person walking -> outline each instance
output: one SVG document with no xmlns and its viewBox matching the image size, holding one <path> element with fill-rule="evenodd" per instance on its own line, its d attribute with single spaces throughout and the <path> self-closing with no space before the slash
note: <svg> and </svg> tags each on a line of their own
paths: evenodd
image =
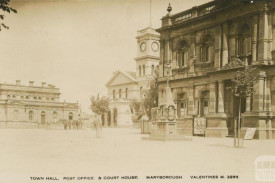
<svg viewBox="0 0 275 183">
<path fill-rule="evenodd" d="M 96 138 L 100 138 L 102 134 L 102 125 L 101 116 L 98 114 L 97 114 L 94 121 L 94 125 L 96 132 Z"/>
</svg>

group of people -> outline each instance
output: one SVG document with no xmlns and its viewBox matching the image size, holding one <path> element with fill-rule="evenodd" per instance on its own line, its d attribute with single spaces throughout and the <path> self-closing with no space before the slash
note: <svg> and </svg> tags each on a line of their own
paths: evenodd
<svg viewBox="0 0 275 183">
<path fill-rule="evenodd" d="M 83 123 L 80 119 L 78 120 L 74 120 L 70 119 L 68 120 L 64 120 L 63 122 L 64 126 L 64 130 L 72 130 L 70 129 L 77 130 L 82 129 L 83 125 Z"/>
</svg>

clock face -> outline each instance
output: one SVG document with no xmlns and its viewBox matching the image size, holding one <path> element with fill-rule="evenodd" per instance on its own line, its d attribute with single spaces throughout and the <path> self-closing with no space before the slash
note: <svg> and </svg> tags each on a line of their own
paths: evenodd
<svg viewBox="0 0 275 183">
<path fill-rule="evenodd" d="M 146 49 L 146 43 L 144 42 L 143 41 L 140 45 L 140 49 L 141 51 L 145 51 Z"/>
<path fill-rule="evenodd" d="M 159 44 L 157 42 L 153 42 L 151 46 L 152 46 L 152 50 L 156 52 L 157 51 L 159 50 Z"/>
</svg>

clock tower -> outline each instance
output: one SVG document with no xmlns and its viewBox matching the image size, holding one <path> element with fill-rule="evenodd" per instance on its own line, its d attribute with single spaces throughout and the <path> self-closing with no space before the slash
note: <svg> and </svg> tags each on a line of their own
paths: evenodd
<svg viewBox="0 0 275 183">
<path fill-rule="evenodd" d="M 153 77 L 154 71 L 157 67 L 159 65 L 160 57 L 160 44 L 159 42 L 160 38 L 160 34 L 155 31 L 156 30 L 150 27 L 145 28 L 145 29 L 138 31 L 138 34 L 136 38 L 137 40 L 137 57 L 135 58 L 136 64 L 136 78 L 138 82 L 139 88 L 140 90 L 145 89 L 149 87 L 149 82 Z"/>
</svg>

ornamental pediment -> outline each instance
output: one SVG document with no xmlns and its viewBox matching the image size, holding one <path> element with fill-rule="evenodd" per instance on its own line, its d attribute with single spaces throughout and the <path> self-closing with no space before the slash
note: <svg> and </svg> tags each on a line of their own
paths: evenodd
<svg viewBox="0 0 275 183">
<path fill-rule="evenodd" d="M 125 72 L 120 71 L 116 71 L 118 72 L 115 72 L 111 79 L 106 83 L 106 85 L 107 87 L 112 86 L 127 84 L 134 83 L 136 82 L 136 80 L 133 75 L 131 75 Z"/>
</svg>

